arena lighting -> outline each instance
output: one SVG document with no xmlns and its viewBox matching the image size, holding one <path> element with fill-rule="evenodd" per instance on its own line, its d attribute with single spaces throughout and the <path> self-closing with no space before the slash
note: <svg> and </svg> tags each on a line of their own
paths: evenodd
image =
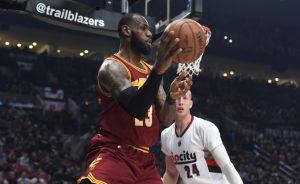
<svg viewBox="0 0 300 184">
<path fill-rule="evenodd" d="M 60 53 L 62 51 L 59 49 L 57 49 L 57 53 Z"/>
<path fill-rule="evenodd" d="M 229 39 L 229 43 L 232 43 L 234 41 L 231 39 Z"/>
<path fill-rule="evenodd" d="M 227 77 L 229 75 L 227 73 L 223 73 L 223 77 Z"/>
<path fill-rule="evenodd" d="M 279 80 L 279 78 L 276 77 L 275 80 L 277 83 Z"/>
<path fill-rule="evenodd" d="M 10 42 L 6 41 L 5 44 L 7 46 L 11 45 L 10 44 Z"/>
<path fill-rule="evenodd" d="M 271 84 L 272 82 L 271 78 L 270 80 L 269 78 L 268 83 Z"/>
<path fill-rule="evenodd" d="M 224 39 L 227 40 L 229 38 L 226 36 L 224 36 Z"/>
<path fill-rule="evenodd" d="M 29 49 L 33 49 L 33 46 L 31 45 L 29 45 Z"/>
<path fill-rule="evenodd" d="M 37 46 L 37 43 L 35 42 L 32 43 L 33 46 Z"/>
<path fill-rule="evenodd" d="M 230 75 L 234 75 L 234 71 L 230 71 Z"/>
<path fill-rule="evenodd" d="M 90 52 L 88 50 L 84 50 L 84 53 L 87 54 Z"/>
<path fill-rule="evenodd" d="M 81 51 L 79 55 L 81 56 L 84 56 L 84 53 L 82 52 Z"/>
<path fill-rule="evenodd" d="M 18 47 L 20 48 L 22 45 L 23 44 L 18 43 L 17 46 Z"/>
</svg>

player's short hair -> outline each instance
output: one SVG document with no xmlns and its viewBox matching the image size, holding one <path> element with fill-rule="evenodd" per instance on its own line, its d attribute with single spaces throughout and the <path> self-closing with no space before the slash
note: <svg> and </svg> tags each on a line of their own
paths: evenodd
<svg viewBox="0 0 300 184">
<path fill-rule="evenodd" d="M 125 14 L 120 20 L 118 24 L 118 33 L 120 37 L 123 37 L 122 32 L 122 26 L 127 25 L 129 25 L 133 23 L 134 21 L 134 17 L 137 16 L 142 16 L 136 13 L 127 13 L 129 14 Z"/>
</svg>

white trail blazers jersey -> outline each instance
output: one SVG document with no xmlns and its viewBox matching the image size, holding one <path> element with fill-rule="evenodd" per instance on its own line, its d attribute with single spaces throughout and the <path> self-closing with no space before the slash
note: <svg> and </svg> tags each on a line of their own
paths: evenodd
<svg viewBox="0 0 300 184">
<path fill-rule="evenodd" d="M 162 150 L 166 155 L 171 157 L 176 167 L 179 172 L 182 179 L 185 184 L 229 184 L 224 174 L 222 174 L 220 167 L 216 163 L 209 153 L 213 151 L 216 147 L 223 144 L 220 135 L 218 128 L 212 123 L 206 120 L 195 117 L 192 117 L 191 123 L 189 125 L 183 133 L 182 136 L 177 136 L 175 129 L 175 122 L 169 127 L 162 132 L 161 137 Z"/>
</svg>

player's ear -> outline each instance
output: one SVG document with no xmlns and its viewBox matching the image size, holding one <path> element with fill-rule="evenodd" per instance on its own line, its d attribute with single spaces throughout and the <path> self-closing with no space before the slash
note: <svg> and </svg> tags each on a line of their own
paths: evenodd
<svg viewBox="0 0 300 184">
<path fill-rule="evenodd" d="M 123 25 L 122 28 L 122 32 L 125 37 L 130 37 L 132 33 L 132 31 L 130 27 L 126 25 Z"/>
<path fill-rule="evenodd" d="M 193 101 L 191 101 L 190 106 L 190 110 L 193 106 Z"/>
</svg>

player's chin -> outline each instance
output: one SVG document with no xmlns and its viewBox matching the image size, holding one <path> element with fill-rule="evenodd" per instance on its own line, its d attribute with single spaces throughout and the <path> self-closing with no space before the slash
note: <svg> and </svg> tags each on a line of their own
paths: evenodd
<svg viewBox="0 0 300 184">
<path fill-rule="evenodd" d="M 177 116 L 180 117 L 186 116 L 185 115 L 186 113 L 185 112 L 181 110 L 177 110 L 176 113 Z"/>
<path fill-rule="evenodd" d="M 149 55 L 151 52 L 151 47 L 146 46 L 144 50 L 142 52 L 143 55 Z"/>
</svg>

